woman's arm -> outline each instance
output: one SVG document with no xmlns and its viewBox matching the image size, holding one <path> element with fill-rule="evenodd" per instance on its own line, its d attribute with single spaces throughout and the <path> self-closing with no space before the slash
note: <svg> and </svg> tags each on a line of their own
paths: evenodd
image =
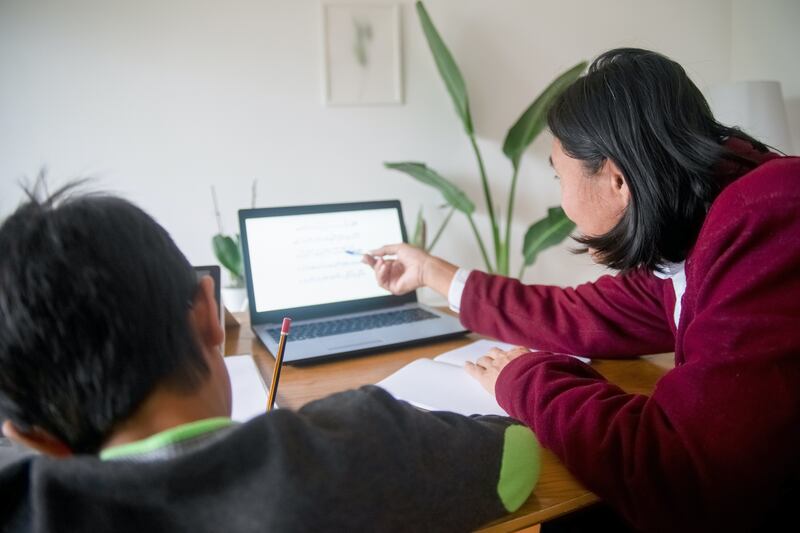
<svg viewBox="0 0 800 533">
<path fill-rule="evenodd" d="M 676 349 L 677 366 L 659 381 L 651 397 L 629 394 L 604 379 L 590 367 L 566 357 L 550 354 L 528 354 L 510 361 L 499 373 L 495 389 L 498 402 L 510 415 L 532 426 L 544 447 L 551 448 L 580 481 L 622 513 L 639 529 L 658 531 L 770 529 L 765 522 L 773 512 L 789 514 L 797 493 L 798 470 L 800 381 L 800 194 L 797 187 L 800 165 L 796 163 L 792 172 L 758 175 L 729 187 L 712 207 L 694 253 L 687 262 L 687 288 Z"/>
<path fill-rule="evenodd" d="M 672 351 L 674 347 L 671 310 L 666 309 L 665 300 L 671 303 L 674 299 L 671 282 L 659 279 L 650 273 L 639 270 L 626 275 L 605 276 L 592 283 L 587 283 L 574 288 L 540 285 L 525 285 L 517 280 L 473 271 L 468 278 L 462 297 L 460 314 L 461 322 L 470 330 L 508 342 L 550 352 L 583 355 L 594 357 L 620 357 Z"/>
<path fill-rule="evenodd" d="M 474 271 L 469 274 L 459 307 L 462 323 L 472 331 L 532 348 L 557 352 L 602 357 L 631 356 L 672 350 L 674 343 L 671 312 L 665 310 L 664 299 L 673 298 L 671 282 L 658 279 L 649 273 L 638 271 L 625 276 L 606 276 L 595 282 L 582 285 L 575 289 L 540 285 L 525 285 L 514 279 Z M 364 262 L 373 267 L 379 285 L 395 294 L 403 294 L 427 285 L 446 298 L 457 269 L 454 265 L 407 244 L 397 244 L 383 247 L 364 257 Z"/>
</svg>

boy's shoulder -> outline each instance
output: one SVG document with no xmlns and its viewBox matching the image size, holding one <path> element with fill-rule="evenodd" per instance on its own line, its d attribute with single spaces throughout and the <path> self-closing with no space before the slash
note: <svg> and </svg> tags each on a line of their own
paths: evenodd
<svg viewBox="0 0 800 533">
<path fill-rule="evenodd" d="M 96 531 L 98 524 L 113 523 L 118 532 L 134 527 L 120 523 L 115 510 L 121 505 L 136 512 L 136 530 L 163 529 L 163 523 L 177 524 L 173 529 L 209 531 L 209 516 L 224 524 L 242 521 L 270 530 L 295 529 L 323 530 L 400 529 L 423 529 L 434 519 L 444 520 L 456 529 L 468 530 L 508 512 L 498 490 L 498 467 L 503 460 L 506 431 L 513 421 L 497 417 L 473 419 L 450 413 L 425 413 L 394 399 L 381 388 L 365 387 L 311 402 L 297 412 L 279 409 L 241 424 L 206 445 L 174 458 L 141 462 L 121 460 L 103 461 L 91 455 L 63 460 L 38 457 L 22 459 L 0 472 L 2 491 L 14 486 L 14 497 L 1 503 L 0 529 L 12 521 L 25 522 L 32 509 L 49 518 L 63 516 L 71 531 Z M 488 460 L 477 463 L 463 460 L 472 452 Z M 434 494 L 447 494 L 447 498 L 430 497 Z M 457 509 L 447 502 L 458 502 Z"/>
</svg>

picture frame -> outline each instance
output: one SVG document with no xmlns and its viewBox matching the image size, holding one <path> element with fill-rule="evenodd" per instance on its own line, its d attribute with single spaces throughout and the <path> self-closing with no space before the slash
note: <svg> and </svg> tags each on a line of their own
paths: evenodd
<svg viewBox="0 0 800 533">
<path fill-rule="evenodd" d="M 401 48 L 400 5 L 396 3 L 323 0 L 321 4 L 323 71 L 323 104 L 330 106 L 403 105 L 402 57 Z"/>
</svg>

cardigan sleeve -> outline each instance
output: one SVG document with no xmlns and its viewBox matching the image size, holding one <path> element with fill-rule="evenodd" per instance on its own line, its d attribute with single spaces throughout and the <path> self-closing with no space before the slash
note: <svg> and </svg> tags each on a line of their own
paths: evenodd
<svg viewBox="0 0 800 533">
<path fill-rule="evenodd" d="M 625 357 L 670 351 L 674 348 L 671 311 L 666 311 L 665 298 L 674 301 L 671 284 L 641 269 L 626 275 L 604 276 L 594 282 L 571 288 L 541 285 L 526 285 L 514 279 L 473 271 L 467 280 L 462 297 L 460 317 L 464 326 L 478 333 L 539 350 L 596 357 Z"/>
<path fill-rule="evenodd" d="M 800 275 L 800 193 L 788 178 L 783 185 L 766 174 L 752 189 L 745 183 L 733 185 L 712 209 L 698 241 L 697 250 L 687 262 L 687 290 L 676 348 L 677 367 L 661 379 L 651 397 L 626 393 L 589 368 L 567 357 L 549 354 L 530 354 L 514 360 L 501 372 L 496 387 L 498 402 L 509 414 L 532 426 L 544 446 L 552 449 L 578 479 L 611 504 L 639 529 L 656 531 L 750 529 L 762 524 L 776 506 L 789 505 L 788 491 L 798 479 L 797 449 L 800 445 L 800 388 Z M 800 177 L 797 164 L 792 180 Z"/>
</svg>

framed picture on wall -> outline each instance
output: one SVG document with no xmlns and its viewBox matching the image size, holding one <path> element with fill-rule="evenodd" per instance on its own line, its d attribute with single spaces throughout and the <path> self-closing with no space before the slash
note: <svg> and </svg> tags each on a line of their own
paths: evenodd
<svg viewBox="0 0 800 533">
<path fill-rule="evenodd" d="M 349 2 L 330 0 L 322 0 L 322 27 L 324 94 L 324 104 L 332 106 L 347 106 L 393 104 L 403 104 L 399 5 L 375 2 Z"/>
</svg>

